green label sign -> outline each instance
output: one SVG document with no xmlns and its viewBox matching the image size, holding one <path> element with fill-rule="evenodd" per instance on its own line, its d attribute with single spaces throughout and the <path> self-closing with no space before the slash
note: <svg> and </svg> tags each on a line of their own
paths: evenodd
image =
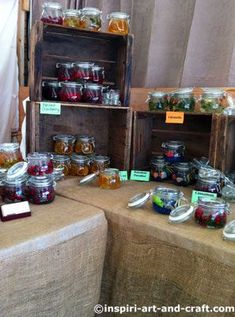
<svg viewBox="0 0 235 317">
<path fill-rule="evenodd" d="M 148 182 L 150 178 L 150 172 L 148 171 L 144 171 L 132 170 L 131 173 L 130 180 L 141 181 L 143 181 Z"/>
<path fill-rule="evenodd" d="M 123 181 L 127 181 L 128 179 L 128 175 L 127 171 L 119 171 L 120 180 Z"/>
<path fill-rule="evenodd" d="M 62 114 L 61 113 L 61 103 L 45 102 L 41 102 L 40 105 L 40 114 L 58 115 Z"/>
<path fill-rule="evenodd" d="M 192 195 L 191 202 L 194 203 L 198 202 L 199 198 L 205 198 L 209 200 L 212 200 L 217 198 L 217 194 L 216 193 L 212 193 L 199 191 L 193 190 Z"/>
</svg>

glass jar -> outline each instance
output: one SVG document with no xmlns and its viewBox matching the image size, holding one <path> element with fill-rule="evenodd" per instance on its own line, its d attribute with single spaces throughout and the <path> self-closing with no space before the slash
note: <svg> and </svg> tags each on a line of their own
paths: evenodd
<svg viewBox="0 0 235 317">
<path fill-rule="evenodd" d="M 80 23 L 80 28 L 88 30 L 97 31 L 98 31 L 101 29 L 102 23 L 102 13 L 99 9 L 90 7 L 86 7 L 81 10 Z"/>
<path fill-rule="evenodd" d="M 98 185 L 99 185 L 101 189 L 116 189 L 120 188 L 121 184 L 119 173 L 119 170 L 117 169 L 111 168 L 107 168 L 100 172 L 98 179 Z"/>
<path fill-rule="evenodd" d="M 82 82 L 92 81 L 93 79 L 92 67 L 94 66 L 94 63 L 86 62 L 75 62 L 77 63 L 73 63 L 73 72 L 72 76 L 73 80 L 79 82 L 84 83 Z"/>
<path fill-rule="evenodd" d="M 105 76 L 104 71 L 104 67 L 98 66 L 99 65 L 94 65 L 92 68 L 92 81 L 95 83 L 99 84 L 103 84 Z"/>
<path fill-rule="evenodd" d="M 165 160 L 169 163 L 182 162 L 184 159 L 184 154 L 185 146 L 183 142 L 177 141 L 169 141 L 162 143 L 162 147 L 161 145 L 164 154 Z"/>
<path fill-rule="evenodd" d="M 202 168 L 210 168 L 209 161 L 209 159 L 205 157 L 202 157 L 198 159 L 197 158 L 193 158 L 192 162 L 193 170 L 194 168 L 195 179 L 199 178 L 198 177 L 199 170 Z"/>
<path fill-rule="evenodd" d="M 150 172 L 152 180 L 157 181 L 162 181 L 166 180 L 170 178 L 171 172 L 164 158 L 158 157 L 160 158 L 154 158 L 151 160 L 150 167 Z"/>
<path fill-rule="evenodd" d="M 74 82 L 63 82 L 62 81 L 61 86 L 62 87 L 59 93 L 59 97 L 60 101 L 69 102 L 80 102 L 82 99 L 82 92 L 83 88 L 81 84 Z"/>
<path fill-rule="evenodd" d="M 60 83 L 56 81 L 43 81 L 42 84 L 42 95 L 43 99 L 47 100 L 51 100 L 55 101 L 59 100 L 59 94 L 61 87 Z"/>
<path fill-rule="evenodd" d="M 181 201 L 183 197 L 183 193 L 181 191 L 174 189 L 163 187 L 156 187 L 152 194 L 152 201 L 153 209 L 157 212 L 162 214 L 169 215 L 172 210 L 179 206 Z"/>
<path fill-rule="evenodd" d="M 169 103 L 170 110 L 175 111 L 184 111 L 182 112 L 189 111 L 194 111 L 196 100 L 193 94 L 193 89 L 189 88 L 185 88 L 187 89 L 180 89 L 170 94 L 170 98 Z"/>
<path fill-rule="evenodd" d="M 186 162 L 181 162 L 179 163 L 174 164 L 174 171 L 172 177 L 176 185 L 183 186 L 188 186 L 194 183 L 194 179 L 195 181 L 194 172 L 191 164 Z"/>
<path fill-rule="evenodd" d="M 127 35 L 129 32 L 129 28 L 130 16 L 127 14 L 123 12 L 111 12 L 107 17 L 108 21 L 109 19 L 108 28 L 108 32 L 114 33 L 116 34 Z"/>
<path fill-rule="evenodd" d="M 81 11 L 72 9 L 68 9 L 63 11 L 63 25 L 67 27 L 75 27 L 75 28 L 79 27 L 80 19 L 80 12 Z"/>
<path fill-rule="evenodd" d="M 24 176 L 13 179 L 10 179 L 6 177 L 3 183 L 2 199 L 4 202 L 5 203 L 14 203 L 18 202 L 25 201 L 27 200 L 27 196 L 26 187 L 27 176 Z"/>
<path fill-rule="evenodd" d="M 87 83 L 84 87 L 83 97 L 83 101 L 89 103 L 93 103 L 95 104 L 102 103 L 102 94 L 103 86 L 98 84 L 92 83 L 91 84 Z"/>
<path fill-rule="evenodd" d="M 53 162 L 54 168 L 63 168 L 63 172 L 64 176 L 68 176 L 69 175 L 70 165 L 70 157 L 69 157 L 65 155 L 53 155 Z"/>
<path fill-rule="evenodd" d="M 95 149 L 95 140 L 93 136 L 81 135 L 82 136 L 78 136 L 75 145 L 75 149 L 74 149 L 77 154 L 83 154 L 87 155 L 89 154 L 93 154 Z"/>
<path fill-rule="evenodd" d="M 16 163 L 20 161 L 22 161 L 22 156 L 20 150 L 20 145 L 17 143 L 3 143 L 1 144 L 0 145 L 0 168 L 7 168 L 7 169 L 14 165 Z"/>
<path fill-rule="evenodd" d="M 121 105 L 120 98 L 120 92 L 119 90 L 115 90 L 111 89 L 112 90 L 108 90 L 108 91 L 103 93 L 102 98 L 102 103 L 106 105 L 120 106 Z"/>
<path fill-rule="evenodd" d="M 229 204 L 224 201 L 221 199 L 211 200 L 211 201 L 204 199 L 199 199 L 199 201 L 195 210 L 194 215 L 195 221 L 202 226 L 204 226 L 208 228 L 220 228 L 224 227 L 227 221 L 227 215 L 230 211 Z"/>
<path fill-rule="evenodd" d="M 55 188 L 54 190 L 55 184 L 53 178 L 50 174 L 46 176 L 31 176 L 28 181 L 28 199 L 31 203 L 36 204 L 45 204 L 49 203 L 53 201 L 55 197 Z"/>
<path fill-rule="evenodd" d="M 200 111 L 203 112 L 213 112 L 220 113 L 228 106 L 227 102 L 227 98 L 225 92 L 222 90 L 214 88 L 205 88 L 204 90 L 203 88 L 203 93 L 200 99 Z"/>
<path fill-rule="evenodd" d="M 64 81 L 72 81 L 73 67 L 73 63 L 58 63 L 56 64 L 57 74 L 58 80 L 63 82 Z"/>
<path fill-rule="evenodd" d="M 221 194 L 221 188 L 220 181 L 218 178 L 210 177 L 212 178 L 205 177 L 201 177 L 199 174 L 198 179 L 196 183 L 195 188 L 195 189 L 199 191 L 208 192 L 217 194 L 219 197 Z"/>
<path fill-rule="evenodd" d="M 89 174 L 90 163 L 90 159 L 87 157 L 83 155 L 81 155 L 73 154 L 71 157 L 71 162 L 70 175 L 73 176 L 85 176 Z"/>
<path fill-rule="evenodd" d="M 63 23 L 63 12 L 61 4 L 56 2 L 45 2 L 42 6 L 43 11 L 42 9 L 41 19 L 44 23 L 57 24 L 62 25 Z"/>
<path fill-rule="evenodd" d="M 71 135 L 63 134 L 59 135 L 57 135 L 53 137 L 54 142 L 55 140 L 54 147 L 54 151 L 56 154 L 67 155 L 71 155 L 73 151 L 74 147 L 74 144 L 76 140 L 75 136 Z"/>
<path fill-rule="evenodd" d="M 154 91 L 156 92 L 151 92 L 148 94 L 148 98 L 147 101 L 149 106 L 149 110 L 152 111 L 157 110 L 164 111 L 169 110 L 168 98 L 168 94 L 160 91 Z"/>
<path fill-rule="evenodd" d="M 94 173 L 102 171 L 105 169 L 109 168 L 110 164 L 110 158 L 106 156 L 99 155 L 92 157 L 90 168 L 91 173 Z"/>
<path fill-rule="evenodd" d="M 36 176 L 43 176 L 47 174 L 52 174 L 53 170 L 53 166 L 52 155 L 45 153 L 41 153 L 35 152 L 27 155 L 28 166 L 28 170 L 27 171 L 29 175 Z"/>
</svg>

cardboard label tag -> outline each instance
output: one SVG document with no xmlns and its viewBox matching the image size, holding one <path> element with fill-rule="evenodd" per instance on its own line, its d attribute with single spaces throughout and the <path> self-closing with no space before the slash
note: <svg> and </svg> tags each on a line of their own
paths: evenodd
<svg viewBox="0 0 235 317">
<path fill-rule="evenodd" d="M 45 102 L 40 102 L 40 114 L 58 115 L 62 114 L 61 113 L 61 103 Z"/>
<path fill-rule="evenodd" d="M 184 123 L 184 112 L 177 112 L 171 111 L 167 111 L 166 114 L 166 118 L 165 122 L 167 123 L 182 124 Z"/>
<path fill-rule="evenodd" d="M 127 171 L 119 171 L 120 180 L 123 181 L 127 181 L 128 179 L 128 175 Z"/>
<path fill-rule="evenodd" d="M 143 181 L 148 182 L 150 178 L 150 172 L 148 171 L 143 171 L 133 170 L 131 171 L 130 180 L 141 181 Z"/>
<path fill-rule="evenodd" d="M 200 197 L 201 198 L 205 198 L 209 200 L 212 200 L 217 198 L 217 194 L 216 193 L 212 193 L 199 191 L 194 190 L 192 191 L 192 195 L 191 202 L 193 203 L 197 203 Z"/>
</svg>

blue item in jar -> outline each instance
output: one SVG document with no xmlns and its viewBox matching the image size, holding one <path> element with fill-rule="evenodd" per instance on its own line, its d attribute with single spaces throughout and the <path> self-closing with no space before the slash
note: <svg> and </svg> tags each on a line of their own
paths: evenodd
<svg viewBox="0 0 235 317">
<path fill-rule="evenodd" d="M 152 200 L 153 204 L 153 207 L 155 211 L 162 214 L 169 215 L 171 211 L 177 207 L 177 201 L 174 199 L 170 199 L 170 200 L 163 198 L 158 197 L 160 196 L 154 195 Z"/>
</svg>

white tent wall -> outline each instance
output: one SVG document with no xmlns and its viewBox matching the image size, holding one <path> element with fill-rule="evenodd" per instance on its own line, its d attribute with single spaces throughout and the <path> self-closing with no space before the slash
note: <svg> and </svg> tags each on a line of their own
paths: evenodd
<svg viewBox="0 0 235 317">
<path fill-rule="evenodd" d="M 18 8 L 18 0 L 0 0 L 0 46 L 1 50 L 0 57 L 0 87 L 1 91 L 0 96 L 0 107 L 1 111 L 0 118 L 0 142 L 10 142 L 11 138 L 11 132 L 14 130 L 18 130 L 18 93 L 19 89 L 18 78 L 17 49 L 17 30 Z"/>
</svg>

